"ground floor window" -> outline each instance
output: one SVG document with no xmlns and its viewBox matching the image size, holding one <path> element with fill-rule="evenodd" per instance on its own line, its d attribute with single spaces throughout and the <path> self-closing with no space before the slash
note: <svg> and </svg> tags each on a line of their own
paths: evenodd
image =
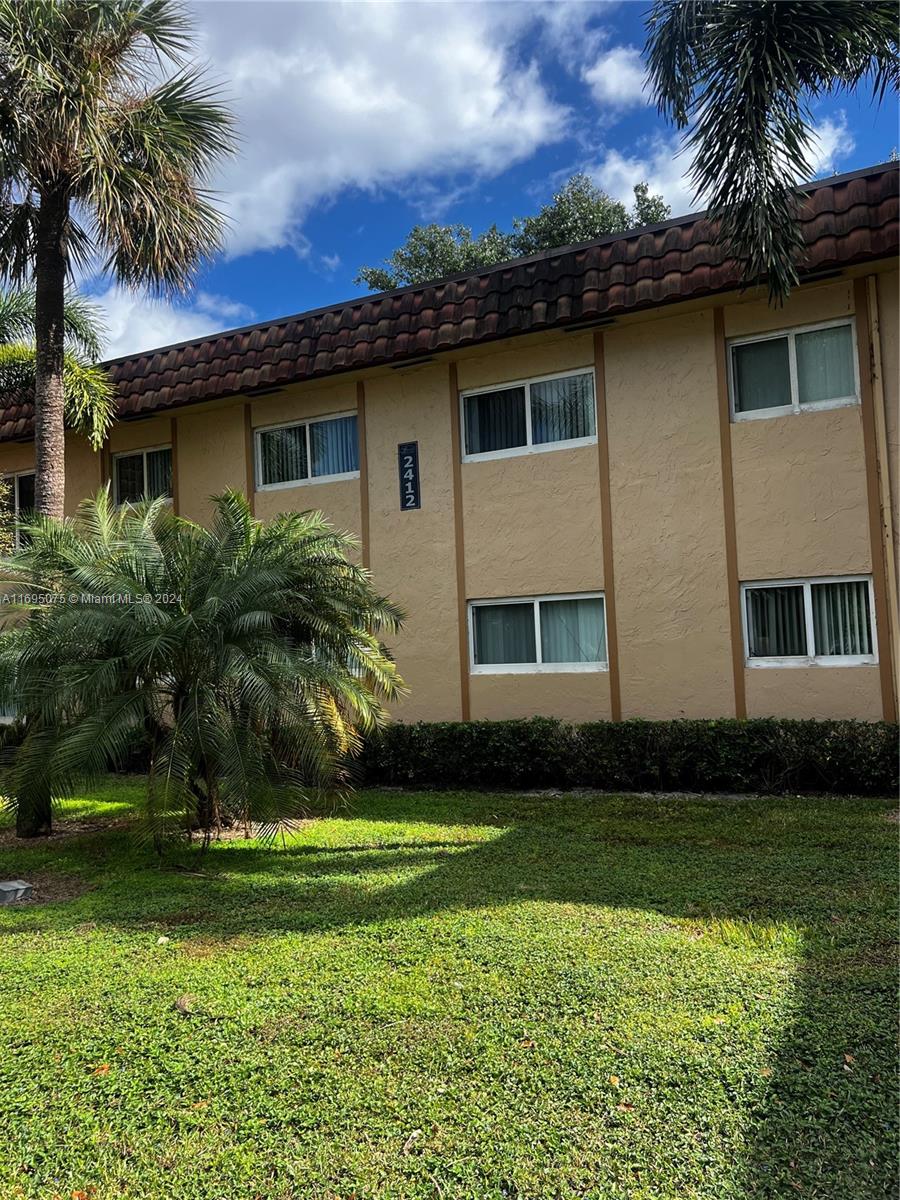
<svg viewBox="0 0 900 1200">
<path fill-rule="evenodd" d="M 746 659 L 749 666 L 850 665 L 875 662 L 874 613 L 871 579 L 866 576 L 771 581 L 742 584 Z"/>
<path fill-rule="evenodd" d="M 30 512 L 34 508 L 35 500 L 35 472 L 22 472 L 14 475 L 8 475 L 3 477 L 8 486 L 8 492 L 5 501 L 17 524 L 21 514 Z M 17 528 L 16 533 L 16 545 L 21 547 L 22 541 L 21 536 Z"/>
<path fill-rule="evenodd" d="M 469 607 L 470 663 L 473 673 L 578 671 L 606 669 L 607 659 L 604 598 L 601 592 L 508 599 L 471 601 Z"/>
<path fill-rule="evenodd" d="M 172 498 L 172 450 L 170 446 L 165 446 L 114 456 L 114 483 L 116 504 L 132 503 L 159 498 Z"/>
</svg>

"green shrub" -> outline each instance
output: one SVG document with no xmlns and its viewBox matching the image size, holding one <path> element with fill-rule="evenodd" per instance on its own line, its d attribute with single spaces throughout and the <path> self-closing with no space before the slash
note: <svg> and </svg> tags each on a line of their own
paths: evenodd
<svg viewBox="0 0 900 1200">
<path fill-rule="evenodd" d="M 549 717 L 529 720 L 394 724 L 367 745 L 361 765 L 362 778 L 369 785 L 479 789 L 585 788 L 626 791 L 760 792 L 770 793 L 811 792 L 868 795 L 891 795 L 898 790 L 897 725 L 849 721 L 756 719 L 596 722 L 573 726 Z"/>
</svg>

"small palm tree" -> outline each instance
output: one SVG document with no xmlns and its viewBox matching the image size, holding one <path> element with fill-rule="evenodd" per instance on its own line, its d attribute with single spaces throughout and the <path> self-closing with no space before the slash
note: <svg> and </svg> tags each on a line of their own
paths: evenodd
<svg viewBox="0 0 900 1200">
<path fill-rule="evenodd" d="M 319 513 L 286 513 L 266 525 L 252 518 L 246 498 L 233 491 L 216 498 L 214 519 L 208 530 L 174 515 L 164 501 L 116 509 L 106 490 L 81 505 L 76 519 L 63 522 L 37 516 L 26 527 L 26 545 L 0 563 L 11 593 L 44 593 L 47 603 L 30 604 L 30 620 L 8 621 L 0 636 L 0 704 L 13 702 L 33 716 L 11 772 L 11 792 L 21 813 L 48 791 L 58 798 L 127 760 L 136 744 L 150 744 L 147 816 L 158 845 L 169 833 L 199 828 L 205 843 L 222 824 L 259 822 L 269 830 L 307 811 L 312 798 L 345 790 L 362 735 L 385 721 L 384 703 L 400 696 L 403 682 L 379 635 L 397 632 L 402 614 L 374 592 L 367 572 L 347 560 L 353 539 L 330 528 Z"/>
<path fill-rule="evenodd" d="M 99 307 L 71 291 L 66 295 L 64 313 L 66 344 L 63 372 L 65 418 L 68 425 L 87 438 L 96 451 L 102 446 L 115 415 L 115 392 L 106 372 L 96 364 L 101 355 L 105 330 Z M 24 290 L 0 291 L 0 398 L 34 395 L 36 376 L 36 348 L 34 343 L 35 293 Z"/>
<path fill-rule="evenodd" d="M 0 274 L 17 286 L 34 282 L 36 296 L 34 325 L 36 349 L 35 410 L 36 508 L 45 515 L 62 517 L 64 501 L 65 286 L 73 263 L 97 260 L 124 285 L 171 291 L 185 287 L 198 263 L 219 246 L 222 220 L 202 185 L 218 161 L 232 150 L 232 122 L 199 71 L 185 63 L 192 46 L 192 28 L 185 9 L 175 0 L 0 0 Z"/>
<path fill-rule="evenodd" d="M 879 101 L 898 84 L 898 14 L 893 0 L 656 0 L 648 18 L 646 53 L 650 86 L 660 111 L 682 129 L 691 129 L 686 143 L 692 154 L 690 177 L 697 195 L 707 197 L 711 215 L 720 221 L 721 239 L 743 265 L 748 283 L 768 278 L 771 300 L 781 303 L 796 283 L 803 246 L 797 220 L 796 181 L 811 177 L 810 151 L 815 142 L 810 100 L 869 82 Z"/>
</svg>

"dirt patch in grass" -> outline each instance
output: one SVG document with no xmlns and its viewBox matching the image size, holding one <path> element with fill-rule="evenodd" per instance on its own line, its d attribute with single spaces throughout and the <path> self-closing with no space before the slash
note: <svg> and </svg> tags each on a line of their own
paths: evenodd
<svg viewBox="0 0 900 1200">
<path fill-rule="evenodd" d="M 15 846 L 25 849 L 31 846 L 38 847 L 74 838 L 126 828 L 133 822 L 127 818 L 113 819 L 103 818 L 99 819 L 55 820 L 53 831 L 50 835 L 33 839 L 17 839 L 14 826 L 0 830 L 0 847 Z"/>
<path fill-rule="evenodd" d="M 44 871 L 34 872 L 26 872 L 23 877 L 33 886 L 32 896 L 27 900 L 18 903 L 23 906 L 31 906 L 70 901 L 93 889 L 93 885 L 76 876 Z"/>
</svg>

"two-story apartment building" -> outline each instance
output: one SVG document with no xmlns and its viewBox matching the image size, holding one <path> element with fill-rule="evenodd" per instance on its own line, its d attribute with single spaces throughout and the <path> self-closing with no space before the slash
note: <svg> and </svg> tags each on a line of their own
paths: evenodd
<svg viewBox="0 0 900 1200">
<path fill-rule="evenodd" d="M 741 290 L 739 270 L 712 244 L 710 224 L 700 214 L 422 286 L 410 287 L 117 360 L 109 365 L 120 392 L 120 418 L 102 454 L 72 436 L 67 443 L 67 506 L 110 480 L 119 500 L 168 493 L 178 514 L 203 522 L 211 495 L 231 485 L 246 490 L 260 519 L 286 509 L 321 509 L 336 525 L 353 531 L 378 587 L 401 602 L 409 617 L 394 649 L 412 693 L 397 712 L 403 720 L 558 715 L 569 719 L 757 715 L 896 718 L 898 476 L 898 167 L 887 164 L 809 186 L 802 219 L 806 251 L 802 282 L 783 308 L 769 307 L 764 289 Z M 7 403 L 0 415 L 0 472 L 13 476 L 16 504 L 26 509 L 34 493 L 30 406 Z"/>
</svg>

